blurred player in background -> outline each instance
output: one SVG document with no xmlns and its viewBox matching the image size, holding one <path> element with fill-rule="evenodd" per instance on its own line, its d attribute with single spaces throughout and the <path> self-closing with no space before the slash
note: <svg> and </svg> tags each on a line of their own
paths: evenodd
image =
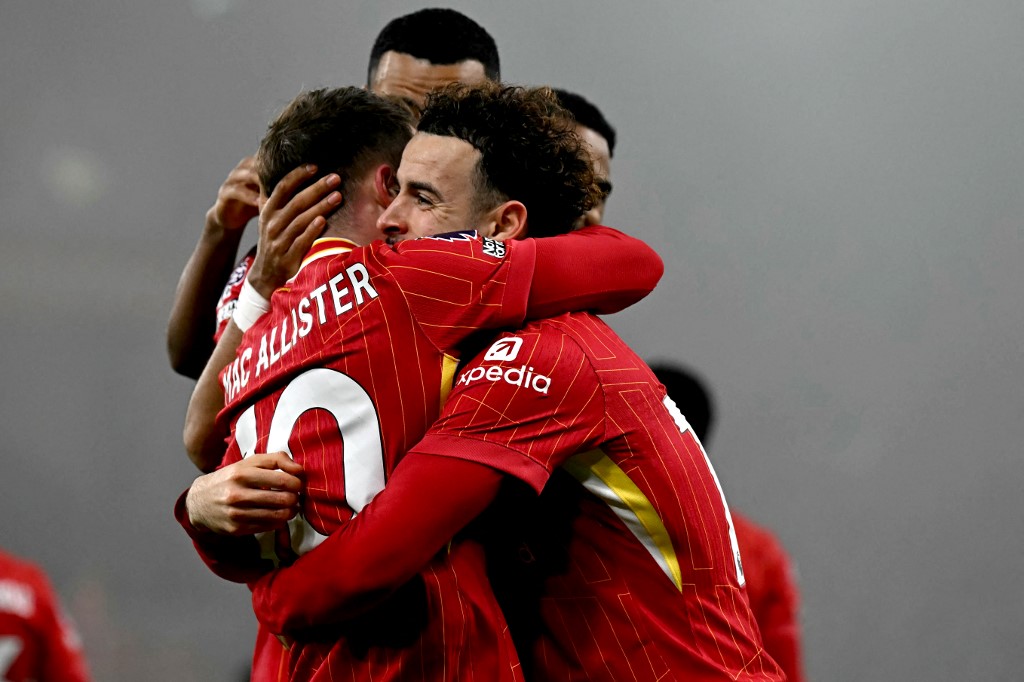
<svg viewBox="0 0 1024 682">
<path fill-rule="evenodd" d="M 572 114 L 575 120 L 577 132 L 588 146 L 601 194 L 600 200 L 579 219 L 579 226 L 602 224 L 607 200 L 612 190 L 610 171 L 610 163 L 614 153 L 616 142 L 616 132 L 598 108 L 580 95 L 556 87 L 555 91 L 561 105 Z"/>
<path fill-rule="evenodd" d="M 252 531 L 277 531 L 296 509 L 299 464 L 305 476 L 304 514 L 268 537 L 279 558 L 289 560 L 315 546 L 378 493 L 399 459 L 436 417 L 454 374 L 458 346 L 479 328 L 516 326 L 526 316 L 552 315 L 571 308 L 616 310 L 650 290 L 660 273 L 660 260 L 646 246 L 604 227 L 549 239 L 506 242 L 525 233 L 529 204 L 531 235 L 566 233 L 598 194 L 583 147 L 551 95 L 492 86 L 531 116 L 506 130 L 519 132 L 501 154 L 483 156 L 466 141 L 444 158 L 461 174 L 422 181 L 423 163 L 451 138 L 419 133 L 406 147 L 398 174 L 399 192 L 392 206 L 407 208 L 399 220 L 380 215 L 391 199 L 389 173 L 408 127 L 395 126 L 384 147 L 366 134 L 376 116 L 357 126 L 343 112 L 352 98 L 380 107 L 388 103 L 353 88 L 301 96 L 272 125 L 258 155 L 261 186 L 270 191 L 260 222 L 273 210 L 277 189 L 293 165 L 311 162 L 347 177 L 343 205 L 328 218 L 326 235 L 312 246 L 294 280 L 273 295 L 271 310 L 249 329 L 232 364 L 220 375 L 235 425 L 226 467 L 198 480 L 180 501 L 176 514 L 216 572 L 234 580 L 251 580 L 269 571 Z M 504 622 L 486 580 L 481 549 L 475 542 L 456 541 L 390 592 L 378 592 L 351 608 L 346 625 L 297 640 L 290 653 L 289 674 L 298 679 L 478 679 L 519 679 L 519 669 Z M 224 519 L 224 490 L 251 496 L 253 515 Z M 373 565 L 374 580 L 391 573 L 391 562 L 371 544 L 360 554 Z M 402 244 L 357 248 L 382 232 Z M 341 99 L 335 107 L 308 106 L 310 96 Z M 241 456 L 270 448 L 288 447 L 296 463 L 284 454 Z M 413 241 L 401 240 L 466 227 L 473 230 Z M 476 190 L 491 175 L 503 181 L 502 189 Z M 616 266 L 615 279 L 633 282 L 617 291 L 606 273 Z M 309 214 L 296 213 L 296 233 L 317 233 L 301 225 Z M 208 388 L 210 363 L 196 390 Z M 364 134 L 348 136 L 338 133 L 358 126 Z"/>
<path fill-rule="evenodd" d="M 789 682 L 803 682 L 800 628 L 799 621 L 799 595 L 792 563 L 780 541 L 768 529 L 758 526 L 748 518 L 734 510 L 732 515 L 747 580 L 747 588 L 752 610 L 759 626 L 765 648 L 785 672 Z M 653 371 L 686 418 L 707 450 L 715 416 L 712 398 L 704 383 L 695 375 L 675 365 L 660 363 L 651 366 Z"/>
<path fill-rule="evenodd" d="M 254 584 L 253 602 L 260 620 L 276 632 L 295 634 L 310 626 L 343 620 L 370 597 L 394 591 L 496 499 L 482 534 L 490 541 L 489 574 L 506 597 L 503 602 L 527 680 L 760 680 L 773 682 L 784 679 L 775 663 L 764 654 L 743 586 L 744 579 L 728 509 L 715 474 L 698 442 L 649 369 L 605 324 L 591 314 L 575 313 L 530 324 L 519 331 L 502 335 L 462 369 L 438 421 L 393 471 L 388 484 L 356 517 L 338 527 L 320 546 Z M 485 200 L 494 185 L 462 175 L 467 189 L 440 202 L 420 192 L 461 174 L 453 161 L 465 150 L 479 149 L 483 177 L 502 183 L 520 183 L 531 171 L 488 161 L 491 148 L 517 138 L 528 127 L 503 110 L 502 95 L 487 88 L 457 91 L 429 102 L 416 136 L 429 144 L 407 147 L 399 172 L 402 190 L 380 221 L 385 229 L 404 229 L 421 221 L 425 210 L 460 213 Z M 426 210 L 422 199 L 441 207 Z"/>
<path fill-rule="evenodd" d="M 235 265 L 238 249 L 245 227 L 258 213 L 259 183 L 254 165 L 256 157 L 250 156 L 240 161 L 219 189 L 216 202 L 207 212 L 205 226 L 178 283 L 167 329 L 167 346 L 172 369 L 183 375 L 197 379 L 232 313 L 234 303 L 255 257 L 255 246 Z M 457 81 L 471 84 L 500 77 L 499 57 L 494 40 L 485 29 L 461 13 L 448 9 L 424 9 L 392 20 L 379 33 L 371 50 L 366 87 L 373 92 L 399 98 L 417 112 L 427 92 L 438 86 Z M 273 289 L 253 281 L 265 298 Z"/>
<path fill-rule="evenodd" d="M 0 550 L 0 679 L 4 682 L 87 682 L 89 678 L 79 638 L 63 611 L 48 579 L 40 568 Z"/>
</svg>

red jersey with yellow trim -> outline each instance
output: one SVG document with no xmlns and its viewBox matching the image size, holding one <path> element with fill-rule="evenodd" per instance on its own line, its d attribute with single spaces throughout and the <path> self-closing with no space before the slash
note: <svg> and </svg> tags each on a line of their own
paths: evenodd
<svg viewBox="0 0 1024 682">
<path fill-rule="evenodd" d="M 253 452 L 286 451 L 304 467 L 305 491 L 302 513 L 285 531 L 261 539 L 265 557 L 286 563 L 314 547 L 379 493 L 400 458 L 436 418 L 456 368 L 455 348 L 478 329 L 520 325 L 526 312 L 534 262 L 533 241 L 502 245 L 470 234 L 454 234 L 405 242 L 394 247 L 378 242 L 360 249 L 342 239 L 319 240 L 294 278 L 272 296 L 272 310 L 245 333 L 234 361 L 220 375 L 228 403 L 221 417 L 231 419 L 232 432 L 225 464 Z M 521 680 L 516 656 L 502 615 L 486 580 L 482 549 L 472 542 L 456 542 L 435 558 L 411 582 L 368 612 L 338 627 L 316 632 L 291 645 L 288 674 L 292 680 Z"/>
<path fill-rule="evenodd" d="M 438 422 L 413 451 L 473 460 L 504 471 L 542 494 L 513 497 L 491 511 L 506 532 L 516 533 L 516 542 L 491 549 L 490 572 L 512 628 L 528 680 L 599 680 L 611 682 L 686 680 L 784 680 L 778 666 L 764 652 L 743 586 L 743 574 L 729 513 L 719 482 L 698 440 L 648 368 L 607 325 L 590 314 L 572 314 L 528 325 L 520 331 L 502 336 L 464 368 Z"/>
<path fill-rule="evenodd" d="M 63 614 L 59 602 L 44 573 L 35 565 L 0 551 L 0 680 L 7 682 L 24 682 L 58 680 L 62 682 L 85 682 L 89 679 L 78 636 Z"/>
<path fill-rule="evenodd" d="M 799 591 L 792 563 L 779 539 L 768 529 L 758 525 L 743 515 L 734 511 L 732 515 L 738 542 L 744 561 L 747 591 L 752 611 L 759 627 L 764 647 L 786 674 L 788 682 L 803 682 L 805 678 L 803 673 L 799 616 Z"/>
</svg>

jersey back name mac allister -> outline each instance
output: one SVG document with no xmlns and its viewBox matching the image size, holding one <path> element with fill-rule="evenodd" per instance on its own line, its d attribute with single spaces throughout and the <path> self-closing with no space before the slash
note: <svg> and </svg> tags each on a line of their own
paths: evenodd
<svg viewBox="0 0 1024 682">
<path fill-rule="evenodd" d="M 294 278 L 272 296 L 272 310 L 245 334 L 234 361 L 220 375 L 228 405 L 220 417 L 230 419 L 233 428 L 225 464 L 254 452 L 285 451 L 304 467 L 305 489 L 302 514 L 290 523 L 288 530 L 261 539 L 264 556 L 283 563 L 311 549 L 379 493 L 400 458 L 434 420 L 452 381 L 456 364 L 455 348 L 478 329 L 520 324 L 526 312 L 533 261 L 533 242 L 502 246 L 468 233 L 405 242 L 394 248 L 379 242 L 361 249 L 344 240 L 319 240 Z M 410 583 L 382 603 L 352 621 L 291 645 L 289 679 L 404 680 L 515 680 L 521 678 L 505 623 L 484 576 L 483 553 L 475 543 L 456 543 L 439 555 Z"/>
</svg>

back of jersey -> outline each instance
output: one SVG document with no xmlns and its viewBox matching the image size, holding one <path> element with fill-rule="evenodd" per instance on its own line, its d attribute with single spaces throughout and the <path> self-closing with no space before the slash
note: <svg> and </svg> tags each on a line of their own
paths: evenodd
<svg viewBox="0 0 1024 682">
<path fill-rule="evenodd" d="M 513 254 L 500 259 L 483 252 L 483 242 L 470 234 L 406 243 L 394 248 L 379 243 L 358 249 L 341 240 L 318 240 L 290 285 L 274 293 L 271 311 L 245 334 L 235 360 L 221 375 L 233 426 L 226 463 L 255 452 L 285 451 L 304 467 L 305 490 L 301 513 L 285 530 L 261 539 L 265 556 L 284 563 L 311 549 L 365 506 L 382 489 L 398 461 L 435 420 L 452 380 L 457 360 L 454 347 L 478 328 L 516 324 L 525 312 L 532 261 L 524 254 L 522 266 Z M 473 672 L 513 669 L 492 659 L 496 656 L 514 656 L 507 641 L 503 619 L 483 579 L 482 556 L 476 546 L 457 545 L 426 567 L 414 581 L 357 621 L 316 636 L 316 642 L 293 647 L 291 665 L 293 679 L 321 679 L 344 669 L 345 679 L 386 680 L 423 679 L 473 679 Z"/>
<path fill-rule="evenodd" d="M 647 366 L 608 326 L 592 315 L 574 314 L 532 324 L 499 340 L 465 367 L 443 415 L 418 450 L 478 460 L 522 480 L 541 495 L 515 495 L 497 516 L 507 534 L 518 533 L 518 541 L 491 554 L 496 589 L 505 590 L 507 613 L 528 678 L 542 680 L 662 681 L 667 680 L 782 680 L 776 664 L 764 654 L 743 587 L 742 568 L 728 508 L 717 477 L 699 442 Z M 452 452 L 453 438 L 466 443 Z M 444 439 L 431 444 L 434 433 Z"/>
</svg>

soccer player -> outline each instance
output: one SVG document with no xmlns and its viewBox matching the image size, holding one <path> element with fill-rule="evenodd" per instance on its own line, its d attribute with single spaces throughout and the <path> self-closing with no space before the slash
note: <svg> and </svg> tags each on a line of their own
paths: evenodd
<svg viewBox="0 0 1024 682">
<path fill-rule="evenodd" d="M 489 558 L 490 576 L 506 594 L 516 593 L 504 602 L 527 680 L 782 680 L 778 667 L 763 651 L 743 586 L 744 578 L 729 511 L 714 471 L 694 434 L 649 369 L 607 326 L 591 314 L 575 313 L 533 323 L 496 339 L 462 370 L 439 420 L 393 471 L 388 484 L 357 516 L 338 527 L 319 547 L 255 582 L 252 602 L 260 620 L 277 633 L 294 634 L 308 627 L 349 618 L 370 597 L 395 590 L 493 501 L 500 502 L 487 513 L 505 530 Z M 486 161 L 490 151 L 525 130 L 516 115 L 500 108 L 500 95 L 485 88 L 453 92 L 430 102 L 399 169 L 400 194 L 381 219 L 385 229 L 408 230 L 423 221 L 425 212 L 458 215 L 487 200 L 490 184 L 479 182 L 476 168 L 459 162 L 474 149 Z M 529 182 L 529 173 L 481 163 L 484 174 L 508 183 Z"/>
<path fill-rule="evenodd" d="M 207 213 L 205 226 L 179 280 L 167 330 L 167 346 L 172 369 L 190 378 L 198 378 L 231 315 L 242 285 L 255 258 L 255 246 L 233 267 L 245 227 L 257 214 L 259 187 L 254 155 L 240 160 L 220 188 L 216 201 Z M 477 83 L 487 79 L 499 80 L 500 76 L 499 56 L 494 40 L 483 27 L 459 12 L 448 9 L 425 9 L 393 19 L 379 33 L 371 50 L 366 87 L 373 92 L 401 98 L 415 110 L 419 109 L 427 92 L 438 86 L 452 82 Z M 264 287 L 261 294 L 268 298 L 273 289 Z"/>
<path fill-rule="evenodd" d="M 555 92 L 561 105 L 573 115 L 577 132 L 588 145 L 601 194 L 599 201 L 589 210 L 580 217 L 578 225 L 598 225 L 602 223 L 607 200 L 612 190 L 610 175 L 610 162 L 613 157 L 616 143 L 616 132 L 598 108 L 579 94 L 556 88 Z"/>
<path fill-rule="evenodd" d="M 86 682 L 89 678 L 79 638 L 62 611 L 59 601 L 43 571 L 33 564 L 0 550 L 0 680 L 7 682 Z"/>
<path fill-rule="evenodd" d="M 400 223 L 380 216 L 391 199 L 381 144 L 361 135 L 337 135 L 355 124 L 337 120 L 347 113 L 340 104 L 319 127 L 304 110 L 302 96 L 276 120 L 261 147 L 261 186 L 273 196 L 277 182 L 293 164 L 311 161 L 324 170 L 347 158 L 342 207 L 329 219 L 325 238 L 315 242 L 294 279 L 273 294 L 271 310 L 250 327 L 230 364 L 221 375 L 233 431 L 225 468 L 198 479 L 180 500 L 175 513 L 217 574 L 236 580 L 253 580 L 271 569 L 251 531 L 263 530 L 264 554 L 288 561 L 320 543 L 378 493 L 401 457 L 436 417 L 453 378 L 457 349 L 480 328 L 516 326 L 526 316 L 548 315 L 574 307 L 614 310 L 648 292 L 660 275 L 660 260 L 647 247 L 604 227 L 546 239 L 509 242 L 527 230 L 538 235 L 567 231 L 598 194 L 582 143 L 569 127 L 550 92 L 490 87 L 525 113 L 500 153 L 483 155 L 467 142 L 447 159 L 461 174 L 421 183 L 417 164 L 436 150 L 441 135 L 418 133 L 405 149 L 395 205 L 414 207 Z M 318 679 L 344 675 L 348 679 L 519 679 L 519 670 L 503 619 L 486 580 L 480 546 L 458 538 L 392 589 L 367 596 L 338 628 L 296 640 L 288 664 L 293 679 Z M 221 498 L 210 490 L 247 493 L 257 509 L 282 511 L 282 517 L 233 517 L 234 526 L 224 529 Z M 377 219 L 393 240 L 457 228 L 474 230 L 390 245 L 381 242 L 357 249 L 377 232 Z M 297 464 L 305 478 L 303 513 L 281 528 L 296 504 Z M 381 106 L 388 104 L 362 91 L 349 89 L 343 95 Z M 341 148 L 365 145 L 348 153 L 322 148 L 329 140 Z M 632 280 L 631 289 L 609 287 L 612 279 Z M 474 203 L 465 202 L 479 182 L 484 187 Z M 242 455 L 284 449 L 289 455 Z M 386 559 L 374 565 L 385 574 L 390 570 Z M 240 537 L 209 532 L 223 529 Z"/>
<path fill-rule="evenodd" d="M 785 672 L 789 682 L 803 682 L 799 618 L 799 594 L 791 561 L 781 543 L 771 531 L 756 524 L 744 515 L 733 510 L 732 515 L 747 580 L 746 586 L 752 611 L 757 621 L 765 648 Z M 704 446 L 708 447 L 715 416 L 713 400 L 706 386 L 697 376 L 673 364 L 659 363 L 652 366 L 652 371 L 678 406 Z"/>
</svg>

